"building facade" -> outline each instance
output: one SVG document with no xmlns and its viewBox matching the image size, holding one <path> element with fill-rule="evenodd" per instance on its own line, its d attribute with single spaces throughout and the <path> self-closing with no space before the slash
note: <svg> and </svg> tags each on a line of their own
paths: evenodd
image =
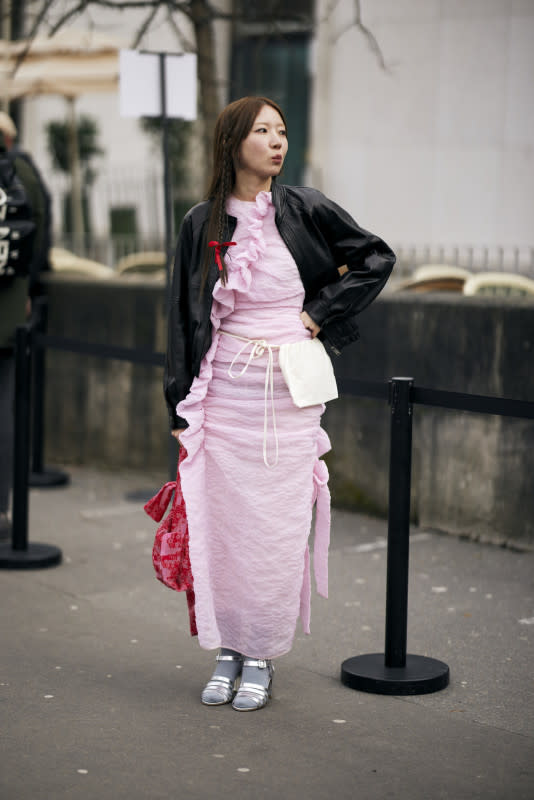
<svg viewBox="0 0 534 800">
<path fill-rule="evenodd" d="M 220 105 L 246 93 L 268 94 L 287 110 L 291 152 L 284 180 L 316 186 L 349 210 L 363 226 L 377 231 L 401 252 L 401 262 L 446 261 L 476 267 L 497 266 L 534 274 L 532 220 L 534 216 L 534 0 L 368 0 L 359 4 L 364 22 L 358 25 L 353 0 L 300 0 L 281 13 L 286 4 L 229 1 L 218 6 L 235 13 L 233 18 L 214 23 Z M 120 204 L 137 208 L 137 225 L 140 238 L 162 235 L 161 153 L 141 130 L 136 120 L 120 118 L 117 95 L 81 96 L 76 107 L 98 119 L 105 156 L 96 166 L 99 176 L 91 193 L 91 214 L 94 237 L 109 236 L 111 209 Z M 42 129 L 47 119 L 64 116 L 63 100 L 44 98 L 26 101 L 24 145 L 32 152 L 52 186 L 58 186 L 46 149 Z M 140 16 L 102 11 L 101 23 L 109 33 L 135 32 Z M 141 44 L 147 49 L 179 49 L 169 26 L 157 24 Z M 195 147 L 191 147 L 192 182 L 184 193 L 193 201 L 201 198 L 203 187 L 195 183 Z M 59 230 L 60 205 L 56 201 L 56 226 Z M 186 39 L 192 31 L 182 25 Z"/>
</svg>

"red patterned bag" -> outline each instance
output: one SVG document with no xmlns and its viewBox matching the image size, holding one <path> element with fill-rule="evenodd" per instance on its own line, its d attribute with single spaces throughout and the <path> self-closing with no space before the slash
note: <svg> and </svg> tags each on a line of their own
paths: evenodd
<svg viewBox="0 0 534 800">
<path fill-rule="evenodd" d="M 180 474 L 180 465 L 187 455 L 185 448 L 180 446 L 177 477 L 175 481 L 167 482 L 154 497 L 145 504 L 144 509 L 149 516 L 157 522 L 161 521 L 169 504 L 171 497 L 175 493 L 169 514 L 157 529 L 152 552 L 152 559 L 157 578 L 167 586 L 176 591 L 185 591 L 188 605 L 191 635 L 197 635 L 197 631 L 194 604 L 195 600 L 191 567 L 189 555 L 189 537 L 185 503 L 181 489 Z"/>
</svg>

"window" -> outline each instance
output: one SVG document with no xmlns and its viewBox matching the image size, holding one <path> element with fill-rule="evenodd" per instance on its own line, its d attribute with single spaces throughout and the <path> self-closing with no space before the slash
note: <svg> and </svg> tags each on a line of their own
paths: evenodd
<svg viewBox="0 0 534 800">
<path fill-rule="evenodd" d="M 242 15 L 235 26 L 232 54 L 230 101 L 246 95 L 265 95 L 279 104 L 283 110 L 287 120 L 289 149 L 281 179 L 285 183 L 300 185 L 303 181 L 308 140 L 308 114 L 310 85 L 308 64 L 311 33 L 312 9 L 310 0 L 299 0 L 290 4 L 274 0 L 250 3 L 245 0 L 235 0 L 236 13 Z"/>
<path fill-rule="evenodd" d="M 302 23 L 310 23 L 312 18 L 312 0 L 293 0 L 289 3 L 285 0 L 236 0 L 234 5 L 236 14 L 245 23 L 271 23 L 274 21 L 287 21 L 291 20 L 298 21 Z"/>
</svg>

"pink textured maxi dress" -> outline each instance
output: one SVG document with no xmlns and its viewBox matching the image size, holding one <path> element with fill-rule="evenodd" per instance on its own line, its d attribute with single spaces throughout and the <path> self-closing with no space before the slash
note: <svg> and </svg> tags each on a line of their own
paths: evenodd
<svg viewBox="0 0 534 800">
<path fill-rule="evenodd" d="M 319 426 L 323 405 L 300 409 L 295 406 L 279 370 L 277 345 L 310 337 L 300 319 L 304 290 L 297 267 L 277 230 L 270 192 L 261 192 L 253 203 L 229 198 L 227 212 L 238 219 L 232 246 L 225 257 L 229 277 L 224 287 L 219 279 L 214 287 L 211 319 L 213 327 L 213 340 L 187 397 L 177 406 L 177 413 L 190 424 L 181 437 L 188 454 L 180 468 L 181 484 L 187 512 L 191 566 L 194 578 L 195 610 L 200 645 L 207 649 L 223 646 L 257 658 L 273 658 L 290 651 L 299 615 L 305 631 L 309 632 L 310 608 L 310 564 L 308 544 L 314 502 L 316 506 L 314 565 L 317 590 L 326 597 L 330 512 L 327 467 L 319 457 L 330 449 L 329 437 Z M 249 340 L 265 340 L 266 345 L 255 347 Z"/>
</svg>

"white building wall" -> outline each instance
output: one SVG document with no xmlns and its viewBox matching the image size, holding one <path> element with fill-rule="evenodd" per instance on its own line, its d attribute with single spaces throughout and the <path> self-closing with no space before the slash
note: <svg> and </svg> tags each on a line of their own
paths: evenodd
<svg viewBox="0 0 534 800">
<path fill-rule="evenodd" d="M 362 0 L 363 19 L 378 41 L 388 69 L 383 70 L 361 31 L 351 25 L 353 0 L 341 0 L 328 16 L 331 0 L 317 0 L 318 27 L 313 60 L 314 84 L 310 157 L 310 180 L 352 212 L 364 227 L 374 229 L 395 245 L 474 245 L 509 248 L 534 246 L 534 0 Z"/>
</svg>

